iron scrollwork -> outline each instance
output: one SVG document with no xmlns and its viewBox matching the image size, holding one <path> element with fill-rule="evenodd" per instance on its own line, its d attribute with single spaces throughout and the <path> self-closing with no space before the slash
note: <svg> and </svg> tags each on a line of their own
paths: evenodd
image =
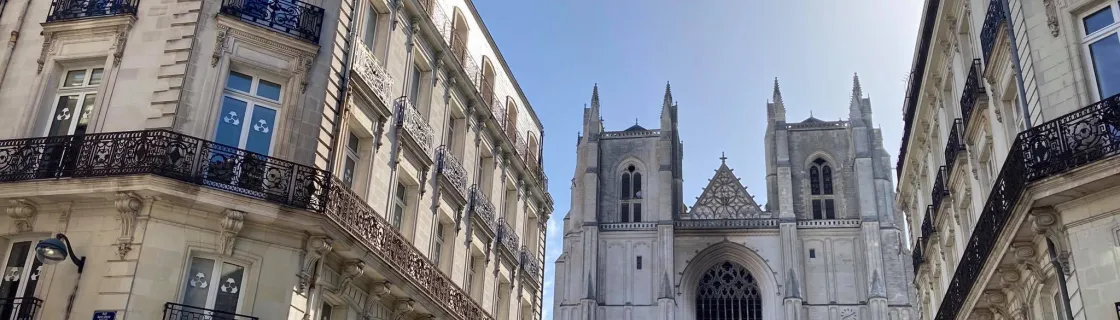
<svg viewBox="0 0 1120 320">
<path fill-rule="evenodd" d="M 465 169 L 461 163 L 452 153 L 447 146 L 440 146 L 437 150 L 439 162 L 438 173 L 451 184 L 459 195 L 465 198 L 467 195 L 467 174 Z"/>
<path fill-rule="evenodd" d="M 50 11 L 45 22 L 52 22 L 81 19 L 95 17 L 121 15 L 125 14 L 136 15 L 139 0 L 52 0 Z"/>
<path fill-rule="evenodd" d="M 321 26 L 324 18 L 324 9 L 299 0 L 223 0 L 220 12 L 224 14 L 239 18 L 241 20 L 308 41 L 312 43 L 318 44 L 320 37 Z"/>
<path fill-rule="evenodd" d="M 398 126 L 404 130 L 420 148 L 426 156 L 430 156 L 432 151 L 433 132 L 426 119 L 421 116 L 412 105 L 408 97 L 401 96 L 394 102 L 397 106 L 398 118 Z"/>
</svg>

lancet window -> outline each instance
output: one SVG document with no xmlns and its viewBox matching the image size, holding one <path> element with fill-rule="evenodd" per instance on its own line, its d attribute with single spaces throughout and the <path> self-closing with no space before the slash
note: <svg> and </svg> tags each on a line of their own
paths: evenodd
<svg viewBox="0 0 1120 320">
<path fill-rule="evenodd" d="M 820 158 L 818 158 L 812 162 L 809 169 L 810 187 L 810 197 L 813 219 L 835 219 L 835 204 L 833 182 L 832 169 L 828 162 Z"/>
<path fill-rule="evenodd" d="M 620 222 L 642 222 L 642 176 L 640 172 L 636 170 L 635 166 L 630 165 L 623 172 L 620 179 L 620 209 L 619 216 Z"/>
</svg>

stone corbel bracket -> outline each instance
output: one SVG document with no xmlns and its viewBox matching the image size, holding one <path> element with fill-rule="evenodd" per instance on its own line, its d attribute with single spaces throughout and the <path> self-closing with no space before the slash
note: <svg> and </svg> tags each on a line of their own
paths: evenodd
<svg viewBox="0 0 1120 320">
<path fill-rule="evenodd" d="M 390 293 L 390 283 L 386 281 L 376 281 L 371 284 L 363 312 L 365 319 L 378 319 L 378 312 L 381 308 L 381 300 Z"/>
<path fill-rule="evenodd" d="M 1069 258 L 1071 251 L 1065 226 L 1062 223 L 1058 212 L 1051 207 L 1044 207 L 1042 208 L 1034 208 L 1030 213 L 1033 218 L 1033 227 L 1036 232 L 1052 242 L 1055 247 L 1058 262 L 1062 265 L 1064 275 L 1067 277 L 1071 275 L 1071 267 L 1069 263 Z"/>
<path fill-rule="evenodd" d="M 317 276 L 314 272 L 324 256 L 332 250 L 332 245 L 333 241 L 329 238 L 324 236 L 311 236 L 306 240 L 301 265 L 301 269 L 299 275 L 298 292 L 305 293 Z"/>
<path fill-rule="evenodd" d="M 38 209 L 37 205 L 27 199 L 13 199 L 9 201 L 9 205 L 6 210 L 8 215 L 13 221 L 16 227 L 17 232 L 28 232 L 32 231 L 35 218 L 37 215 Z"/>
<path fill-rule="evenodd" d="M 362 260 L 352 260 L 343 264 L 341 273 L 342 277 L 334 290 L 336 293 L 341 291 L 356 279 L 360 277 L 364 274 L 365 264 Z"/>
<path fill-rule="evenodd" d="M 114 205 L 118 212 L 118 216 L 120 232 L 117 241 L 118 255 L 122 261 L 131 250 L 135 231 L 135 223 L 142 205 L 142 201 L 140 197 L 133 193 L 127 192 L 118 192 L 114 201 Z"/>
<path fill-rule="evenodd" d="M 415 300 L 408 298 L 403 298 L 396 301 L 393 308 L 391 319 L 396 320 L 409 320 L 408 316 L 414 311 L 414 306 Z"/>
<path fill-rule="evenodd" d="M 235 242 L 239 233 L 243 227 L 244 219 L 246 213 L 238 210 L 228 209 L 224 211 L 224 216 L 221 222 L 220 241 L 220 253 L 227 256 L 232 255 Z"/>
</svg>

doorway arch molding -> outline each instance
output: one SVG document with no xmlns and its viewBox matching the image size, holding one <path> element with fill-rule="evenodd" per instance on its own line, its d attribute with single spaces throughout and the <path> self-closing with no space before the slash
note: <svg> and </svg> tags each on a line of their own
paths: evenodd
<svg viewBox="0 0 1120 320">
<path fill-rule="evenodd" d="M 701 251 L 688 262 L 683 271 L 678 286 L 677 304 L 682 307 L 678 309 L 676 319 L 691 320 L 696 319 L 696 297 L 700 280 L 704 273 L 719 264 L 728 261 L 738 264 L 745 268 L 754 276 L 762 297 L 763 319 L 783 319 L 781 300 L 781 296 L 774 270 L 757 252 L 743 245 L 726 240 L 713 244 Z"/>
</svg>

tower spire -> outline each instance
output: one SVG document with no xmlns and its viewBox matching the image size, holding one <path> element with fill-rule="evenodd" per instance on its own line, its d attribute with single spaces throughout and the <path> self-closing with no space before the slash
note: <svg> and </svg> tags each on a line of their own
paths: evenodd
<svg viewBox="0 0 1120 320">
<path fill-rule="evenodd" d="M 596 83 L 593 88 L 590 107 L 589 109 L 585 107 L 584 113 L 585 117 L 584 122 L 584 135 L 588 137 L 594 136 L 600 132 L 601 125 L 600 106 L 600 102 L 597 83 Z"/>
<path fill-rule="evenodd" d="M 777 77 L 776 76 L 774 80 L 773 95 L 773 103 L 778 104 L 782 104 L 782 98 L 780 90 L 779 82 Z"/>
<path fill-rule="evenodd" d="M 852 120 L 854 125 L 864 125 L 864 117 L 863 96 L 862 90 L 858 76 L 858 74 L 853 74 L 853 81 L 850 105 L 849 116 L 851 122 Z"/>
<path fill-rule="evenodd" d="M 861 99 L 863 95 L 861 85 L 858 77 L 858 73 L 855 73 L 853 77 L 852 99 L 855 100 Z"/>
<path fill-rule="evenodd" d="M 671 89 L 669 81 L 667 81 L 666 84 L 663 102 L 663 108 L 667 108 L 673 104 L 673 100 L 671 92 Z"/>
<path fill-rule="evenodd" d="M 785 109 L 784 104 L 780 90 L 780 86 L 777 78 L 775 76 L 773 90 L 772 101 L 767 104 L 768 117 L 770 121 L 778 121 L 785 122 Z"/>
</svg>

